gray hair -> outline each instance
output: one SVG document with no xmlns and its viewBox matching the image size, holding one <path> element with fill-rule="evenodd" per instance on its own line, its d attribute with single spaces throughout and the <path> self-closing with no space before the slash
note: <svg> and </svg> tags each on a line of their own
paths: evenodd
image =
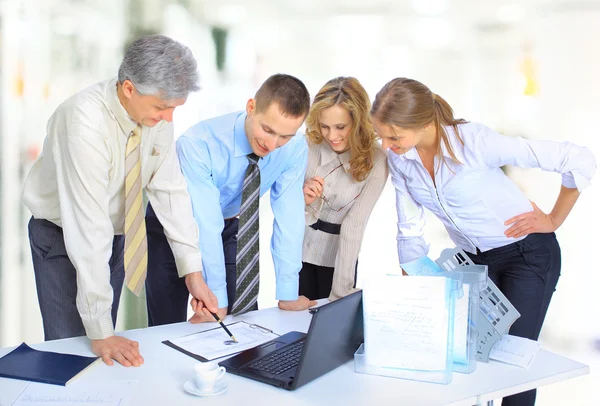
<svg viewBox="0 0 600 406">
<path fill-rule="evenodd" d="M 197 63 L 188 47 L 172 39 L 162 35 L 152 35 L 139 38 L 132 43 L 127 50 L 118 72 L 118 80 L 121 84 L 126 80 L 131 81 L 139 93 L 146 95 L 152 95 L 157 96 L 164 100 L 181 99 L 187 98 L 190 92 L 199 90 L 197 68 Z"/>
</svg>

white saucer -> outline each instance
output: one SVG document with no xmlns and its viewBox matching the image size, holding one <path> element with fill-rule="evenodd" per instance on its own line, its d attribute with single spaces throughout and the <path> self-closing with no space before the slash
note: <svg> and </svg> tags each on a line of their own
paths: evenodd
<svg viewBox="0 0 600 406">
<path fill-rule="evenodd" d="M 212 391 L 200 391 L 197 387 L 193 379 L 192 379 L 185 382 L 184 386 L 184 390 L 189 393 L 196 396 L 209 396 L 218 395 L 225 392 L 228 387 L 226 382 L 222 379 L 216 383 Z"/>
</svg>

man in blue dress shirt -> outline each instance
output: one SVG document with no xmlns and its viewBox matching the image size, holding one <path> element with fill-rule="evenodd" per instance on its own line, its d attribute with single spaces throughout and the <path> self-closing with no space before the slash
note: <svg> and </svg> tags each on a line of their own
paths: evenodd
<svg viewBox="0 0 600 406">
<path fill-rule="evenodd" d="M 307 161 L 307 145 L 303 135 L 297 133 L 309 110 L 310 96 L 304 84 L 292 75 L 276 74 L 267 79 L 246 106 L 246 111 L 232 113 L 197 123 L 183 134 L 177 141 L 177 152 L 192 201 L 194 216 L 199 228 L 200 239 L 199 243 L 206 282 L 217 298 L 220 318 L 231 312 L 236 296 L 236 258 L 238 227 L 244 177 L 249 166 L 249 154 L 257 155 L 260 172 L 260 196 L 269 190 L 274 219 L 271 249 L 277 281 L 276 294 L 280 308 L 286 310 L 303 310 L 317 303 L 298 295 L 298 274 L 301 268 L 302 245 L 305 224 L 302 188 Z M 171 250 L 158 218 L 149 204 L 146 219 L 147 223 L 149 262 L 146 284 L 149 326 L 186 321 L 188 290 L 178 277 Z M 208 318 L 195 315 L 192 322 L 215 321 Z"/>
</svg>

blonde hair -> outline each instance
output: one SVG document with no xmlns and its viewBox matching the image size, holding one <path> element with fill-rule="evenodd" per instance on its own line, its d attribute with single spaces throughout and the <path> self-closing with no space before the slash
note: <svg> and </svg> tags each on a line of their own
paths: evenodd
<svg viewBox="0 0 600 406">
<path fill-rule="evenodd" d="M 358 80 L 352 77 L 338 77 L 327 82 L 319 91 L 315 97 L 309 111 L 306 121 L 306 134 L 310 142 L 314 144 L 320 144 L 324 139 L 320 131 L 319 114 L 325 109 L 338 105 L 346 109 L 352 118 L 352 125 L 348 140 L 351 154 L 349 171 L 356 181 L 364 181 L 374 166 L 374 154 L 377 143 L 371 120 L 369 115 L 370 101 L 367 93 Z"/>
<path fill-rule="evenodd" d="M 415 80 L 406 78 L 396 78 L 387 83 L 377 94 L 371 110 L 371 115 L 383 124 L 409 129 L 420 129 L 431 123 L 435 125 L 438 141 L 438 149 L 436 154 L 439 162 L 443 161 L 442 157 L 441 142 L 443 142 L 451 157 L 455 162 L 460 163 L 455 154 L 445 130 L 443 126 L 452 126 L 458 140 L 464 145 L 458 130 L 458 125 L 466 123 L 466 119 L 454 118 L 454 112 L 450 105 L 440 96 L 432 92 L 427 86 Z"/>
</svg>

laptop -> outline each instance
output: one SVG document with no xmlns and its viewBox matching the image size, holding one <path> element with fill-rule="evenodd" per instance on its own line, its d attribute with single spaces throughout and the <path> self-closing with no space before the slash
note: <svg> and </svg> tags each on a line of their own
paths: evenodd
<svg viewBox="0 0 600 406">
<path fill-rule="evenodd" d="M 226 368 L 227 372 L 290 390 L 294 390 L 342 365 L 353 358 L 355 352 L 363 341 L 362 290 L 314 309 L 310 326 L 307 334 L 295 331 L 288 333 L 254 348 L 242 352 L 233 357 L 218 363 Z"/>
</svg>

